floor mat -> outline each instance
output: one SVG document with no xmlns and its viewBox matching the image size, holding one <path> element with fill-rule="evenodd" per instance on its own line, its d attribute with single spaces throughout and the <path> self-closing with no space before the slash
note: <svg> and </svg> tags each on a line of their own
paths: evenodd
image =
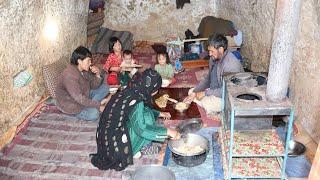
<svg viewBox="0 0 320 180">
<path fill-rule="evenodd" d="M 208 72 L 204 69 L 199 68 L 195 68 L 193 69 L 187 69 L 181 73 L 175 74 L 176 82 L 170 85 L 168 88 L 191 88 L 198 84 L 202 79 L 203 81 L 203 75 Z M 154 50 L 153 50 L 151 46 L 152 44 L 145 42 L 137 42 L 136 47 L 133 52 L 133 56 L 135 57 L 139 64 L 140 64 L 147 68 L 152 68 L 155 66 L 156 62 L 156 54 Z"/>
<path fill-rule="evenodd" d="M 195 68 L 193 69 L 187 69 L 181 73 L 175 74 L 176 82 L 170 85 L 168 88 L 191 88 L 195 86 L 201 81 L 204 79 L 206 72 L 207 74 L 207 69 Z M 133 56 L 136 60 L 138 64 L 142 65 L 144 68 L 142 69 L 153 68 L 154 68 L 156 64 L 156 54 L 154 50 L 152 49 L 151 45 L 146 42 L 138 42 L 140 43 L 136 43 L 136 47 L 133 51 Z M 107 54 L 95 53 L 97 54 L 93 54 L 93 63 L 97 65 L 98 67 L 102 67 L 105 62 L 107 58 Z"/>
<path fill-rule="evenodd" d="M 174 77 L 176 78 L 176 82 L 168 86 L 168 88 L 192 88 L 196 86 L 200 81 L 198 80 L 196 76 L 196 72 L 200 71 L 202 69 L 198 68 L 193 68 L 195 69 L 187 69 L 184 71 L 180 73 L 175 75 Z"/>
<path fill-rule="evenodd" d="M 118 172 L 113 170 L 101 171 L 94 167 L 90 162 L 89 154 L 96 152 L 95 131 L 96 133 L 97 122 L 91 122 L 79 120 L 75 117 L 63 114 L 52 103 L 47 101 L 40 104 L 36 111 L 29 118 L 25 128 L 16 136 L 14 140 L 0 157 L 0 179 L 89 179 L 121 179 L 126 172 L 131 172 L 141 165 L 162 163 L 163 155 L 157 154 L 145 156 L 139 159 L 134 161 L 134 165 L 130 166 L 122 172 Z"/>
</svg>

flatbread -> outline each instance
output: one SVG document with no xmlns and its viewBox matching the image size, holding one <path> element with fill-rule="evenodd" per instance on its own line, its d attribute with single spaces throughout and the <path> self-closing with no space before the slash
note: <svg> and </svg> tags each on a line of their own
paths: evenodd
<svg viewBox="0 0 320 180">
<path fill-rule="evenodd" d="M 165 108 L 167 105 L 168 99 L 166 99 L 170 96 L 167 94 L 165 94 L 155 100 L 156 105 L 161 108 Z"/>
<path fill-rule="evenodd" d="M 179 111 L 183 111 L 187 109 L 188 109 L 188 104 L 187 104 L 183 102 L 178 102 L 175 107 L 175 109 Z"/>
</svg>

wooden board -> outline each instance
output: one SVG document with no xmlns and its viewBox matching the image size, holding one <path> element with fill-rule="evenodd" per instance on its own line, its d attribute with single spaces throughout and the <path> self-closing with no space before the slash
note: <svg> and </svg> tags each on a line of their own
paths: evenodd
<svg viewBox="0 0 320 180">
<path fill-rule="evenodd" d="M 195 60 L 183 61 L 181 62 L 183 67 L 187 69 L 197 68 L 202 67 L 208 67 L 209 63 L 209 60 L 199 59 L 200 60 Z"/>
</svg>

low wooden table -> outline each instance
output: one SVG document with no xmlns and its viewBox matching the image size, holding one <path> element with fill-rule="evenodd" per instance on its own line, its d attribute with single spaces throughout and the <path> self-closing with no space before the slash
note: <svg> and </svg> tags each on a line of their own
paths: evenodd
<svg viewBox="0 0 320 180">
<path fill-rule="evenodd" d="M 186 69 L 199 68 L 208 67 L 209 63 L 209 60 L 201 59 L 197 59 L 199 60 L 191 60 L 185 61 L 181 61 L 183 67 Z"/>
<path fill-rule="evenodd" d="M 168 100 L 167 105 L 165 108 L 160 108 L 155 104 L 154 103 L 154 108 L 160 111 L 167 112 L 169 112 L 171 115 L 171 119 L 174 120 L 187 120 L 193 118 L 201 118 L 201 116 L 197 106 L 196 103 L 192 102 L 189 107 L 184 113 L 180 113 L 180 112 L 174 109 L 174 103 Z M 170 98 L 176 99 L 177 101 L 182 102 L 185 97 L 187 97 L 189 88 L 161 88 L 158 93 L 154 96 L 154 100 L 165 94 L 168 94 Z"/>
</svg>

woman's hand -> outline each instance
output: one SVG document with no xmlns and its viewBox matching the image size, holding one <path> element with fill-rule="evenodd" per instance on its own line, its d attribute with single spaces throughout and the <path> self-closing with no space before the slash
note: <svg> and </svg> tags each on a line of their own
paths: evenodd
<svg viewBox="0 0 320 180">
<path fill-rule="evenodd" d="M 165 119 L 165 120 L 169 120 L 171 118 L 171 114 L 168 112 L 160 112 L 159 117 L 161 117 Z"/>
<path fill-rule="evenodd" d="M 167 131 L 167 135 L 173 139 L 173 140 L 177 140 L 181 138 L 181 135 L 178 131 L 171 129 L 168 128 Z"/>
</svg>

